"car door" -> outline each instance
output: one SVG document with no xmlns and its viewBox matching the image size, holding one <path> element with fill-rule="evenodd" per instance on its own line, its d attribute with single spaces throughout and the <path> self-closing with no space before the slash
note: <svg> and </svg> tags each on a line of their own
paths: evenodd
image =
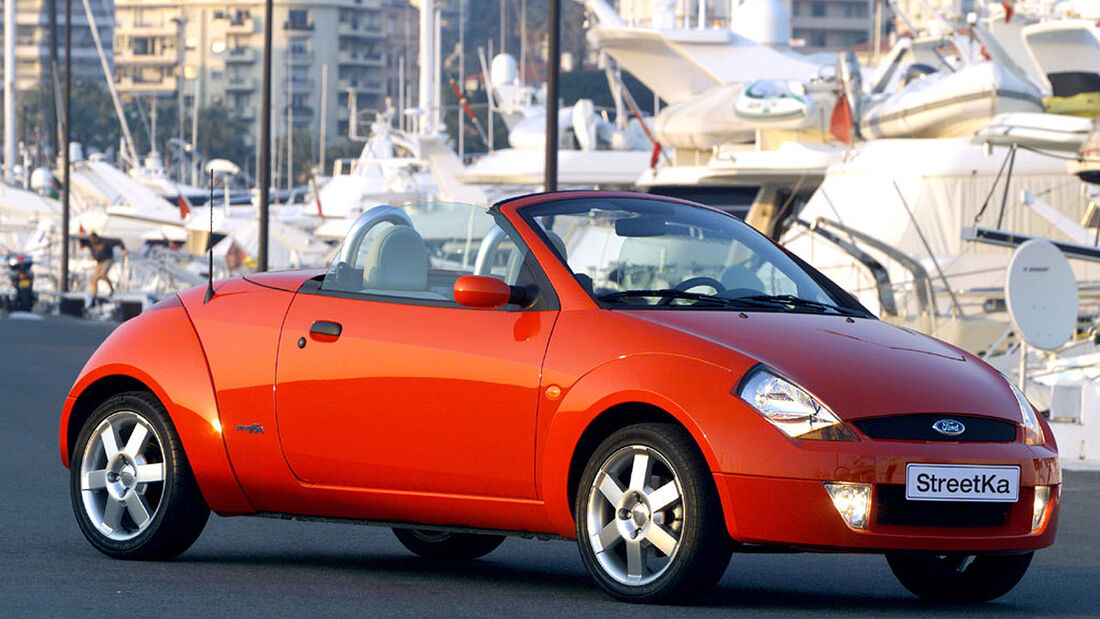
<svg viewBox="0 0 1100 619">
<path fill-rule="evenodd" d="M 520 310 L 514 306 L 494 310 L 466 309 L 433 292 L 388 291 L 384 294 L 327 291 L 320 284 L 297 294 L 286 315 L 280 337 L 275 391 L 279 438 L 287 463 L 301 482 L 331 486 L 483 496 L 534 498 L 534 453 L 541 366 L 556 314 L 554 309 Z"/>
</svg>

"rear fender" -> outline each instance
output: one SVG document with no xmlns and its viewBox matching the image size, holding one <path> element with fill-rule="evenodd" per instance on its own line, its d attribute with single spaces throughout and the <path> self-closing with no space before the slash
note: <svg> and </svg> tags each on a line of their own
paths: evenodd
<svg viewBox="0 0 1100 619">
<path fill-rule="evenodd" d="M 143 388 L 153 393 L 164 406 L 176 430 L 205 500 L 214 511 L 223 515 L 250 513 L 255 511 L 243 493 L 228 459 L 207 361 L 193 326 L 177 297 L 173 297 L 149 311 L 119 326 L 96 351 L 85 365 L 65 401 L 59 428 L 61 459 L 66 466 L 70 466 L 74 444 L 86 420 L 105 399 L 118 392 Z"/>
</svg>

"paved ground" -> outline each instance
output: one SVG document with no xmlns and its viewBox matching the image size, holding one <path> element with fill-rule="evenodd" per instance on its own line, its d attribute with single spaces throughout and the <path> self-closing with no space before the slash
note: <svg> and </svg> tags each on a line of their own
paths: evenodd
<svg viewBox="0 0 1100 619">
<path fill-rule="evenodd" d="M 1038 554 L 1026 578 L 1014 591 L 995 603 L 964 609 L 923 604 L 897 585 L 881 557 L 842 555 L 736 555 L 720 585 L 696 605 L 668 608 L 642 608 L 613 602 L 591 584 L 571 543 L 511 539 L 486 559 L 463 564 L 414 559 L 398 545 L 388 530 L 372 527 L 213 517 L 198 543 L 176 561 L 161 563 L 116 562 L 97 553 L 82 537 L 71 514 L 66 471 L 59 462 L 55 428 L 64 394 L 92 349 L 111 330 L 111 325 L 58 318 L 19 320 L 0 314 L 0 539 L 0 614 L 7 616 L 213 616 L 463 615 L 576 616 L 787 616 L 808 611 L 816 615 L 875 616 L 1097 616 L 1100 612 L 1100 529 L 1094 520 L 1100 508 L 1100 471 L 1067 472 L 1059 543 Z"/>
</svg>

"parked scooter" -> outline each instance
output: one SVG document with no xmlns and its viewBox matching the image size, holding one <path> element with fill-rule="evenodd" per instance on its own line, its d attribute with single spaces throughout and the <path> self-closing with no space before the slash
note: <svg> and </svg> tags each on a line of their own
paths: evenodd
<svg viewBox="0 0 1100 619">
<path fill-rule="evenodd" d="M 22 254 L 11 254 L 7 260 L 10 282 L 14 292 L 10 298 L 4 301 L 9 310 L 16 311 L 31 311 L 36 301 L 36 296 L 33 290 L 34 276 L 32 271 L 33 259 L 30 255 Z"/>
</svg>

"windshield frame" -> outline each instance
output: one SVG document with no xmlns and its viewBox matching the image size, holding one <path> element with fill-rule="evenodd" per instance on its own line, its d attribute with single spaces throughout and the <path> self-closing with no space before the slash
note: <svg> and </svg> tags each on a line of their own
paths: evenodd
<svg viewBox="0 0 1100 619">
<path fill-rule="evenodd" d="M 597 192 L 578 192 L 577 195 L 563 195 L 548 200 L 517 205 L 513 210 L 544 246 L 561 264 L 568 273 L 572 273 L 568 260 L 550 239 L 539 219 L 549 215 L 577 214 L 586 210 L 575 203 L 596 201 L 618 203 L 625 201 L 642 201 L 675 208 L 697 209 L 729 219 L 734 241 L 751 248 L 752 244 L 764 242 L 777 249 L 796 271 L 804 275 L 840 310 L 826 315 L 878 319 L 853 296 L 796 255 L 733 215 L 712 207 L 687 201 L 646 194 L 611 192 L 604 194 Z M 770 308 L 759 302 L 756 307 L 746 307 L 743 303 L 731 302 L 704 302 L 688 305 L 671 303 L 663 304 L 642 304 L 608 300 L 601 294 L 582 285 L 574 278 L 573 283 L 598 307 L 603 309 L 636 311 L 671 310 L 804 313 L 822 314 L 828 310 L 813 310 L 777 301 Z"/>
</svg>

